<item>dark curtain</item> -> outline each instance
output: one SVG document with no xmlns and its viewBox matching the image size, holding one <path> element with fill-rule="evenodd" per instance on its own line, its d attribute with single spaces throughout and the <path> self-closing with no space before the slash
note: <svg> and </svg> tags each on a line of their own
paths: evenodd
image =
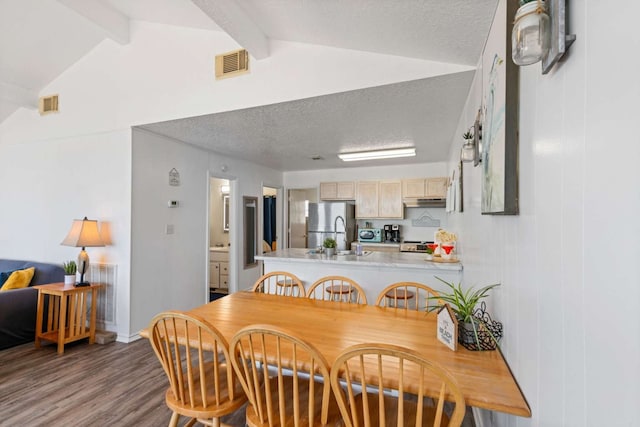
<svg viewBox="0 0 640 427">
<path fill-rule="evenodd" d="M 264 210 L 263 208 L 264 215 L 263 228 L 264 240 L 268 243 L 270 247 L 273 247 L 273 243 L 276 239 L 276 196 L 264 196 Z"/>
</svg>

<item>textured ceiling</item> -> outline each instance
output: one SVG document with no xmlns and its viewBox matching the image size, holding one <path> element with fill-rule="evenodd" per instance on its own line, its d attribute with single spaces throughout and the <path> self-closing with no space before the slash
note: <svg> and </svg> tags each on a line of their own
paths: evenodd
<svg viewBox="0 0 640 427">
<path fill-rule="evenodd" d="M 234 157 L 243 159 L 283 171 L 446 161 L 450 144 L 473 77 L 473 71 L 437 77 L 251 108 L 140 126 L 144 129 Z M 416 146 L 417 157 L 352 163 L 341 162 L 337 157 L 337 153 Z M 323 160 L 311 160 L 312 156 L 321 156 Z"/>
<path fill-rule="evenodd" d="M 498 0 L 151 0 L 0 0 L 0 123 L 20 107 L 36 108 L 40 90 L 109 36 L 125 50 L 130 37 L 129 30 L 130 19 L 225 32 L 252 52 L 252 47 L 264 57 L 269 55 L 268 40 L 283 40 L 474 66 L 480 56 Z M 337 153 L 378 147 L 415 146 L 418 152 L 416 159 L 387 160 L 386 164 L 444 160 L 470 84 L 471 72 L 452 75 L 201 117 L 145 126 L 149 130 L 283 170 L 338 167 Z M 325 160 L 313 161 L 308 158 L 319 154 Z"/>
<path fill-rule="evenodd" d="M 483 48 L 496 5 L 495 0 L 322 0 L 239 0 L 240 5 L 269 38 L 315 44 L 468 65 L 475 65 Z"/>
</svg>

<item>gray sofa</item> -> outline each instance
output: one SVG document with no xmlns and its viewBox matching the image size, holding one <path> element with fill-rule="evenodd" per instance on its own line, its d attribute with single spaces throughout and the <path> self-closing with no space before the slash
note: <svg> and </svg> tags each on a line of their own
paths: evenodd
<svg viewBox="0 0 640 427">
<path fill-rule="evenodd" d="M 0 350 L 35 340 L 34 339 L 37 308 L 37 290 L 31 286 L 64 281 L 64 271 L 61 266 L 52 264 L 18 260 L 12 260 L 0 259 L 0 272 L 3 272 L 35 267 L 34 275 L 29 287 L 0 292 Z"/>
</svg>

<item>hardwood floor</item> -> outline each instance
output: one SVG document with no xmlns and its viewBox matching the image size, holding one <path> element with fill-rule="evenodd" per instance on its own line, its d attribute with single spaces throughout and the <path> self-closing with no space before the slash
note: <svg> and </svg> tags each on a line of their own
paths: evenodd
<svg viewBox="0 0 640 427">
<path fill-rule="evenodd" d="M 0 425 L 25 427 L 38 426 L 56 427 L 95 426 L 167 426 L 172 413 L 164 404 L 164 393 L 168 385 L 165 375 L 147 340 L 139 340 L 131 344 L 113 343 L 105 345 L 89 345 L 84 341 L 67 345 L 63 355 L 57 355 L 55 345 L 45 345 L 37 351 L 31 343 L 0 351 Z M 245 406 L 234 414 L 223 418 L 223 422 L 239 427 L 245 425 Z M 188 420 L 182 416 L 179 425 L 183 426 Z"/>
<path fill-rule="evenodd" d="M 0 426 L 24 427 L 129 426 L 167 426 L 172 413 L 164 404 L 164 394 L 168 385 L 165 375 L 148 341 L 142 339 L 130 344 L 117 343 L 88 345 L 86 340 L 66 345 L 64 355 L 57 354 L 55 345 L 44 344 L 38 351 L 31 343 L 0 351 Z M 233 414 L 223 418 L 223 422 L 235 427 L 245 426 L 245 405 Z M 472 412 L 468 408 L 463 427 L 474 427 Z M 188 419 L 181 416 L 179 426 L 184 426 Z"/>
</svg>

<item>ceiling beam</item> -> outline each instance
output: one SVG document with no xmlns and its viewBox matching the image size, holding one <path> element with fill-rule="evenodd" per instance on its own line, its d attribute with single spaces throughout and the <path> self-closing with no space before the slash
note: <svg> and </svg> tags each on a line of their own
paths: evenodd
<svg viewBox="0 0 640 427">
<path fill-rule="evenodd" d="M 58 2 L 74 11 L 95 25 L 109 38 L 123 45 L 128 44 L 130 39 L 129 30 L 129 18 L 116 10 L 97 0 L 58 0 Z"/>
<path fill-rule="evenodd" d="M 269 43 L 268 38 L 262 31 L 239 6 L 234 0 L 191 0 L 197 6 L 242 47 L 248 51 L 255 59 L 263 59 L 269 57 Z"/>
<path fill-rule="evenodd" d="M 14 104 L 18 106 L 30 109 L 38 109 L 38 101 L 39 103 L 38 93 L 32 90 L 24 88 L 23 87 L 0 81 L 0 100 Z"/>
</svg>

